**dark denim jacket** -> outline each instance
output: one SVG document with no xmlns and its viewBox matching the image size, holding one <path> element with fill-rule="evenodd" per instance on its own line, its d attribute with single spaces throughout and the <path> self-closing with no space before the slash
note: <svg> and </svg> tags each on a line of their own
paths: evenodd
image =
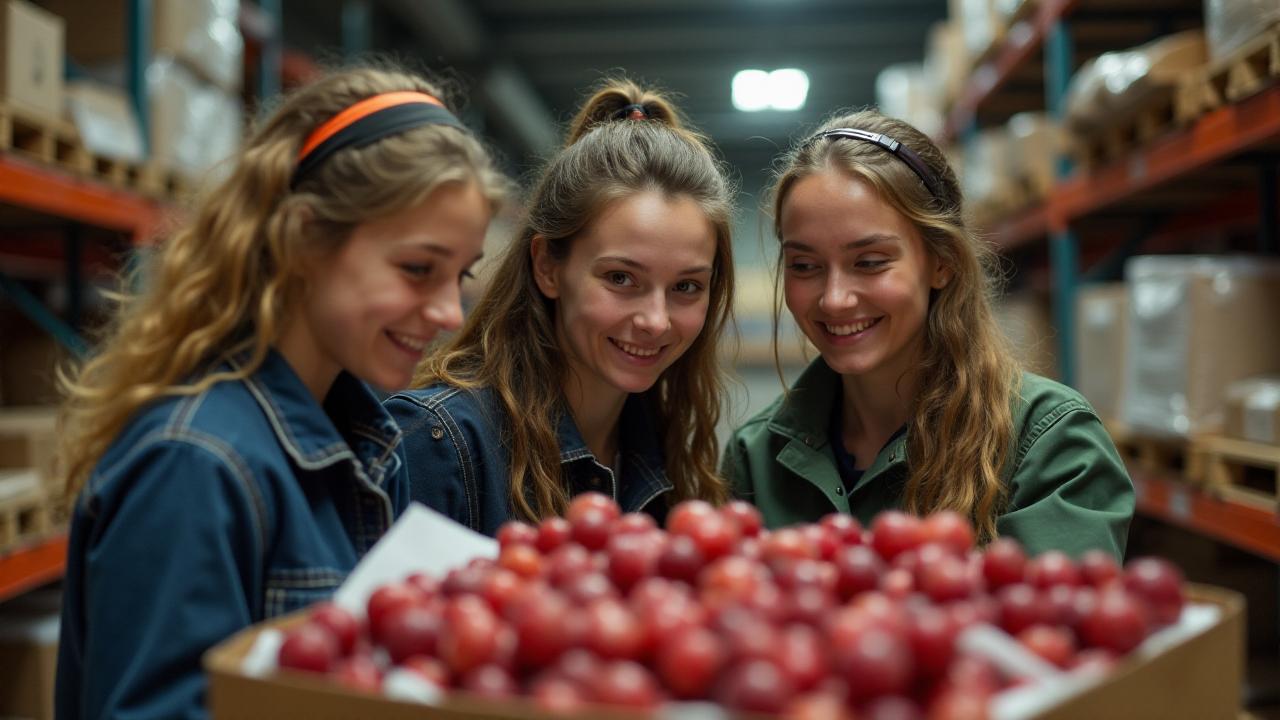
<svg viewBox="0 0 1280 720">
<path fill-rule="evenodd" d="M 475 530 L 493 537 L 502 524 L 512 518 L 509 477 L 509 454 L 502 436 L 506 415 L 493 390 L 467 391 L 439 383 L 424 389 L 399 393 L 386 400 L 386 406 L 405 433 L 401 448 L 413 498 Z M 621 457 L 620 480 L 591 454 L 569 412 L 564 413 L 557 429 L 564 478 L 571 495 L 593 490 L 615 497 L 624 512 L 644 511 L 663 521 L 668 506 L 663 496 L 673 487 L 666 475 L 660 440 L 649 421 L 641 396 L 629 396 L 620 419 Z"/>
<path fill-rule="evenodd" d="M 283 357 L 272 352 L 261 368 L 244 381 L 223 382 L 198 395 L 165 399 L 145 408 L 129 423 L 99 461 L 76 503 L 70 532 L 56 692 L 57 718 L 206 718 L 201 655 L 213 645 L 250 624 L 329 597 L 407 503 L 407 483 L 394 449 L 401 434 L 373 395 L 357 378 L 342 372 L 321 409 Z"/>
</svg>

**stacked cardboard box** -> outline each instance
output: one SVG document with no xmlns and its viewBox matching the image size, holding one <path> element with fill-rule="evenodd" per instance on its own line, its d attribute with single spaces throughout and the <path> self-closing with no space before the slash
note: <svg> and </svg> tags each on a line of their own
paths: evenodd
<svg viewBox="0 0 1280 720">
<path fill-rule="evenodd" d="M 4 0 L 0 5 L 0 103 L 26 113 L 49 118 L 60 118 L 62 110 L 64 26 L 61 19 L 24 0 Z"/>
</svg>

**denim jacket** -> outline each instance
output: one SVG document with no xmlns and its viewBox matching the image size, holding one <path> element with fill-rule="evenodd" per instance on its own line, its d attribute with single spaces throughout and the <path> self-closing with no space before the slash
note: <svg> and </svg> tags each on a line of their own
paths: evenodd
<svg viewBox="0 0 1280 720">
<path fill-rule="evenodd" d="M 362 556 L 387 529 L 407 501 L 407 484 L 394 451 L 401 434 L 364 383 L 345 372 L 340 374 L 321 408 L 281 355 L 271 351 L 262 366 L 245 380 L 222 382 L 197 395 L 163 399 L 139 411 L 100 459 L 77 500 L 71 524 L 56 686 L 57 718 L 206 718 L 201 655 L 213 645 L 254 622 L 286 613 L 331 595 Z"/>
<path fill-rule="evenodd" d="M 1024 372 L 1018 396 L 1013 399 L 1015 434 L 1006 473 L 1007 504 L 997 521 L 997 533 L 1017 538 L 1032 554 L 1055 548 L 1076 556 L 1096 547 L 1122 559 L 1135 506 L 1134 488 L 1116 448 L 1093 409 L 1076 391 L 1046 378 Z M 726 449 L 722 470 L 739 496 L 760 508 L 769 527 L 815 521 L 829 512 L 851 513 L 866 525 L 882 510 L 900 508 L 909 466 L 905 433 L 888 442 L 851 488 L 844 487 L 828 436 L 833 403 L 841 397 L 841 378 L 819 357 L 805 370 L 789 391 L 736 431 Z"/>
<path fill-rule="evenodd" d="M 470 391 L 439 383 L 424 389 L 398 393 L 387 400 L 385 405 L 404 431 L 403 454 L 412 497 L 476 531 L 493 536 L 502 524 L 512 518 L 509 475 L 510 458 L 502 428 L 508 420 L 495 393 L 490 389 Z M 663 521 L 668 506 L 663 497 L 673 486 L 667 478 L 660 439 L 650 423 L 642 395 L 630 395 L 620 418 L 621 465 L 619 478 L 590 452 L 569 412 L 562 413 L 557 430 L 563 476 L 570 495 L 596 490 L 615 498 L 624 512 L 644 511 Z"/>
</svg>

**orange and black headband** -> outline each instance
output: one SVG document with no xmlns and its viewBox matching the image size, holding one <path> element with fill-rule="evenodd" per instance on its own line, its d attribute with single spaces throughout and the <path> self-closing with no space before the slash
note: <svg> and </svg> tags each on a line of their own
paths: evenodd
<svg viewBox="0 0 1280 720">
<path fill-rule="evenodd" d="M 323 123 L 309 135 L 301 148 L 291 181 L 292 188 L 305 176 L 341 150 L 366 146 L 391 135 L 398 134 L 425 125 L 446 125 L 465 130 L 465 126 L 436 98 L 428 94 L 414 91 L 402 91 L 379 94 L 357 102 Z"/>
</svg>

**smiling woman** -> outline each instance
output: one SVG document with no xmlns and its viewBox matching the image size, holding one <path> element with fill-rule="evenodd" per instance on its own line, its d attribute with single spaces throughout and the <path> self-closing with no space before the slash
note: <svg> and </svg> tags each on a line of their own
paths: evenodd
<svg viewBox="0 0 1280 720">
<path fill-rule="evenodd" d="M 675 109 L 660 95 L 623 81 L 607 83 L 586 102 L 571 126 L 567 146 L 547 164 L 534 189 L 525 224 L 507 250 L 460 336 L 425 363 L 414 390 L 391 397 L 386 405 L 405 430 L 404 456 L 415 498 L 490 536 L 508 519 L 535 520 L 564 512 L 571 496 L 592 489 L 612 495 L 625 511 L 646 511 L 661 519 L 670 505 L 692 497 L 721 502 L 728 490 L 717 474 L 715 429 L 723 397 L 716 347 L 729 316 L 732 278 L 729 229 L 731 186 L 703 138 L 683 128 Z"/>
</svg>

